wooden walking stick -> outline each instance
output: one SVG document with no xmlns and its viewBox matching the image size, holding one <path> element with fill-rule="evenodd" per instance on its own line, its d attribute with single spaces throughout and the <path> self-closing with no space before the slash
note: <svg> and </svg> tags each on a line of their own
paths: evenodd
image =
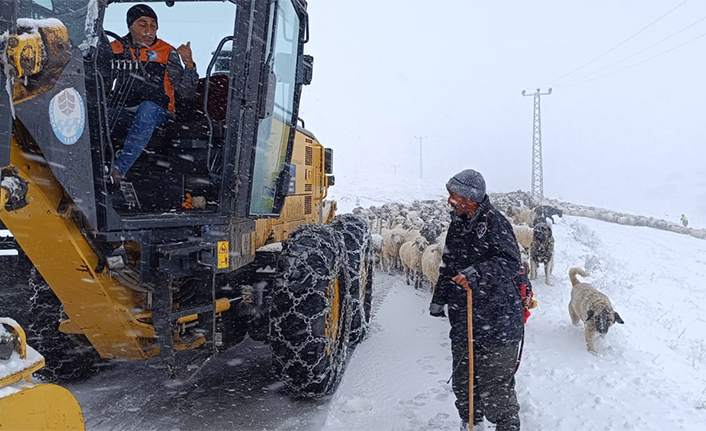
<svg viewBox="0 0 706 431">
<path fill-rule="evenodd" d="M 474 375 L 473 352 L 473 337 L 472 314 L 472 290 L 468 281 L 465 275 L 459 273 L 459 274 L 452 278 L 452 280 L 465 289 L 467 293 L 467 327 L 468 349 L 469 373 L 468 383 L 469 391 L 469 428 L 474 416 L 473 397 L 473 380 Z"/>
<path fill-rule="evenodd" d="M 468 383 L 469 389 L 469 430 L 472 426 L 474 415 L 474 396 L 473 389 L 474 373 L 473 350 L 473 336 L 472 313 L 472 291 L 469 285 L 463 287 L 467 290 L 467 321 L 468 341 L 469 375 Z"/>
</svg>

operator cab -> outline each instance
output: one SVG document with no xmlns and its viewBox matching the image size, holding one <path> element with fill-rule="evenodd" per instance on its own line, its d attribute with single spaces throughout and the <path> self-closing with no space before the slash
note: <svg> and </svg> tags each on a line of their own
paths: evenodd
<svg viewBox="0 0 706 431">
<path fill-rule="evenodd" d="M 278 216 L 288 190 L 291 158 L 301 87 L 310 81 L 312 60 L 302 52 L 307 36 L 306 9 L 304 0 L 286 0 L 247 2 L 236 0 L 101 1 L 91 0 L 33 0 L 11 4 L 20 20 L 11 32 L 33 37 L 41 34 L 44 53 L 28 62 L 16 52 L 17 63 L 29 76 L 15 82 L 14 109 L 15 117 L 38 137 L 33 143 L 72 203 L 79 207 L 88 224 L 98 231 L 110 232 L 171 226 L 188 226 L 227 222 L 231 217 L 258 218 Z M 110 190 L 109 178 L 117 154 L 122 148 L 127 130 L 110 123 L 110 110 L 122 106 L 114 91 L 118 79 L 140 65 L 117 61 L 109 44 L 127 34 L 126 11 L 137 3 L 147 3 L 158 15 L 157 37 L 176 47 L 190 41 L 199 80 L 195 97 L 188 98 L 176 93 L 176 116 L 154 131 L 148 144 L 126 175 L 120 189 Z"/>
<path fill-rule="evenodd" d="M 159 211 L 215 211 L 218 207 L 223 158 L 229 87 L 230 57 L 224 62 L 217 51 L 232 50 L 232 37 L 237 10 L 233 3 L 178 2 L 170 7 L 163 3 L 150 3 L 159 18 L 157 37 L 175 47 L 190 42 L 199 79 L 195 96 L 188 97 L 176 91 L 176 115 L 155 130 L 147 146 L 130 170 L 118 190 L 110 190 L 109 197 L 114 209 L 124 214 Z M 122 124 L 116 124 L 114 112 L 122 108 L 119 85 L 129 85 L 137 74 L 139 65 L 113 55 L 109 64 L 109 76 L 106 94 L 110 139 L 108 166 L 122 149 L 129 127 Z M 111 3 L 106 10 L 103 26 L 108 42 L 121 39 L 127 34 L 126 13 L 135 3 Z M 218 73 L 208 67 L 215 61 Z"/>
<path fill-rule="evenodd" d="M 231 214 L 234 208 L 240 216 L 253 217 L 277 216 L 287 192 L 290 172 L 288 161 L 291 155 L 301 85 L 310 82 L 310 65 L 302 54 L 304 29 L 306 25 L 303 4 L 298 0 L 281 0 L 264 11 L 270 25 L 259 54 L 246 33 L 258 30 L 244 28 L 252 22 L 246 20 L 249 14 L 238 1 L 187 1 L 149 2 L 159 19 L 157 37 L 176 47 L 190 41 L 199 79 L 195 97 L 188 98 L 176 93 L 176 116 L 156 130 L 146 148 L 130 170 L 119 190 L 106 193 L 107 205 L 124 219 L 146 213 L 176 212 L 191 215 L 202 213 Z M 107 42 L 127 34 L 126 11 L 138 2 L 117 0 L 109 3 L 102 23 Z M 127 134 L 127 130 L 114 130 L 108 126 L 109 144 L 104 145 L 105 165 L 109 169 Z M 115 107 L 119 101 L 111 100 L 111 90 L 125 65 L 112 63 L 106 97 L 108 107 Z M 255 69 L 260 73 L 257 82 L 250 77 Z"/>
</svg>

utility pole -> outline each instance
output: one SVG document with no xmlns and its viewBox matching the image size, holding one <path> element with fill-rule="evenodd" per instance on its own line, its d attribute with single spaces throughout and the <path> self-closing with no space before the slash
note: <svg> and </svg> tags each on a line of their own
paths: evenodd
<svg viewBox="0 0 706 431">
<path fill-rule="evenodd" d="M 533 134 L 532 169 L 531 197 L 543 198 L 543 179 L 541 129 L 541 120 L 540 97 L 544 95 L 552 95 L 552 90 L 550 87 L 546 93 L 541 93 L 541 89 L 537 89 L 535 93 L 527 95 L 525 90 L 521 91 L 523 96 L 534 96 Z"/>
<path fill-rule="evenodd" d="M 422 154 L 422 142 L 425 137 L 426 139 L 426 136 L 415 136 L 416 139 L 419 139 L 419 154 L 420 158 L 419 163 L 420 168 L 419 175 L 420 173 L 420 178 L 423 178 L 423 173 Z"/>
</svg>

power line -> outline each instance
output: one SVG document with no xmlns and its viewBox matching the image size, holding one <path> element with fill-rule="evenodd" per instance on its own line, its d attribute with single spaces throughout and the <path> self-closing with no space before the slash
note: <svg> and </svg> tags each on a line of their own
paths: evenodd
<svg viewBox="0 0 706 431">
<path fill-rule="evenodd" d="M 545 86 L 549 84 L 553 83 L 574 73 L 582 69 L 600 58 L 601 58 L 619 47 L 635 37 L 641 33 L 645 30 L 658 22 L 678 8 L 685 4 L 689 0 L 684 0 L 684 1 L 670 10 L 664 14 L 623 41 L 577 68 L 559 77 L 549 81 L 540 86 Z"/>
<path fill-rule="evenodd" d="M 562 84 L 555 85 L 558 88 L 564 87 L 570 85 L 575 82 L 581 81 L 623 62 L 640 54 L 665 41 L 677 35 L 699 23 L 706 20 L 706 16 L 705 16 L 689 25 L 666 37 L 654 43 L 643 49 L 609 65 L 600 69 L 590 73 L 582 77 L 571 80 Z"/>
<path fill-rule="evenodd" d="M 706 36 L 706 33 L 704 33 L 691 39 L 667 50 L 648 58 L 633 64 L 609 73 L 589 79 L 584 81 L 571 83 L 563 84 L 558 85 L 557 88 L 565 88 L 585 84 L 598 79 L 610 76 L 617 73 L 631 68 L 639 65 L 646 62 L 672 51 Z"/>
</svg>

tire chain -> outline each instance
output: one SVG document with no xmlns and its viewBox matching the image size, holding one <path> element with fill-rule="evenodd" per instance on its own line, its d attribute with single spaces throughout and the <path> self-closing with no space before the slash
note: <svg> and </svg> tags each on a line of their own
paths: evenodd
<svg viewBox="0 0 706 431">
<path fill-rule="evenodd" d="M 279 277 L 274 286 L 271 312 L 269 339 L 273 349 L 273 366 L 290 391 L 299 397 L 311 398 L 325 395 L 336 389 L 345 367 L 351 320 L 350 305 L 350 295 L 341 288 L 349 285 L 344 242 L 342 236 L 327 225 L 305 225 L 296 229 L 284 243 L 278 266 Z M 343 321 L 339 321 L 339 335 L 333 340 L 325 336 L 326 316 L 331 308 L 326 291 L 328 287 L 338 276 L 339 282 L 340 314 Z"/>
<path fill-rule="evenodd" d="M 337 216 L 330 224 L 343 235 L 347 253 L 350 282 L 349 292 L 351 296 L 352 321 L 351 336 L 351 343 L 354 345 L 360 342 L 367 335 L 370 323 L 372 306 L 373 272 L 372 264 L 373 260 L 373 252 L 371 230 L 367 222 L 358 216 L 351 214 L 344 214 Z"/>
</svg>

